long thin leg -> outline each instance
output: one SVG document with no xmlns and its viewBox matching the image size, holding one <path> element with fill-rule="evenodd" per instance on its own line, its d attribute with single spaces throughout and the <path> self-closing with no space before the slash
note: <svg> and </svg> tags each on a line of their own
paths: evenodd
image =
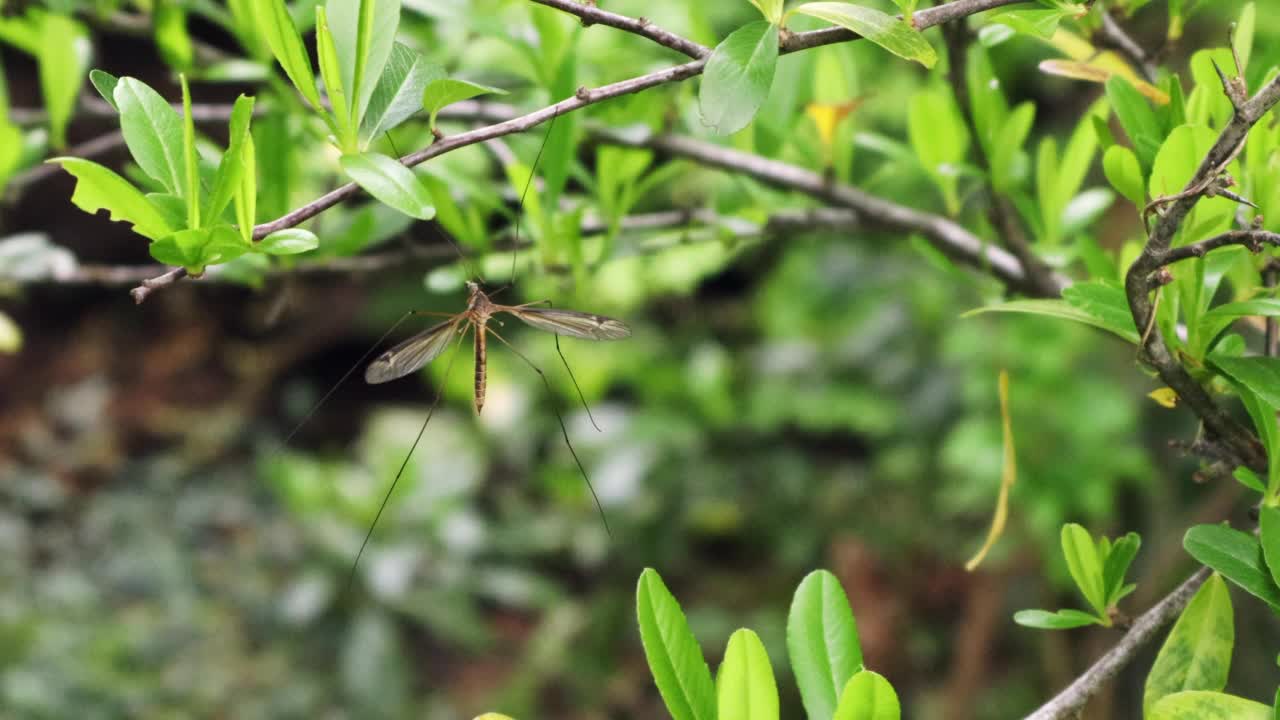
<svg viewBox="0 0 1280 720">
<path fill-rule="evenodd" d="M 448 380 L 454 363 L 458 355 L 457 350 L 465 336 L 467 327 L 462 332 L 458 333 L 458 342 L 446 368 L 444 380 L 436 392 L 436 396 L 429 408 L 427 415 L 409 451 L 406 455 L 383 499 L 365 536 L 349 571 L 345 592 L 349 593 L 355 579 L 355 575 L 358 564 L 387 505 L 414 452 L 425 432 L 426 428 L 438 405 L 448 384 Z"/>
<path fill-rule="evenodd" d="M 567 431 L 567 427 L 560 413 L 553 404 L 552 408 L 561 429 L 564 440 L 591 494 L 596 505 L 607 534 L 612 538 L 612 533 L 601 502 L 578 455 L 572 444 Z M 538 374 L 550 394 L 555 394 L 544 372 L 526 356 L 490 327 L 487 331 L 508 347 L 521 359 Z"/>
</svg>

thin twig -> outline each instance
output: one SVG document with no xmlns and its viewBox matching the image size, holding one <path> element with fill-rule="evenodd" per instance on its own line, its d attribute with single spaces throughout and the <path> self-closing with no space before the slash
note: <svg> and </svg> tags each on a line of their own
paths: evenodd
<svg viewBox="0 0 1280 720">
<path fill-rule="evenodd" d="M 572 96 L 540 109 L 509 120 L 437 140 L 427 147 L 401 158 L 403 164 L 411 168 L 430 159 L 467 146 L 511 134 L 527 131 L 553 118 L 599 102 L 694 77 L 702 73 L 707 60 L 703 58 L 593 89 L 581 88 Z M 260 239 L 273 232 L 298 225 L 360 192 L 356 183 L 348 183 L 272 221 L 255 226 L 253 239 Z M 918 11 L 913 16 L 915 27 L 922 29 L 994 8 L 1020 3 L 1025 0 L 957 0 L 946 4 Z M 781 52 L 787 53 L 861 38 L 841 27 L 794 34 L 781 44 Z"/>
<path fill-rule="evenodd" d="M 711 54 L 711 49 L 693 41 L 661 28 L 644 18 L 633 18 L 601 9 L 592 4 L 570 0 L 531 0 L 533 2 L 551 7 L 579 17 L 584 25 L 599 24 L 609 26 L 642 36 L 694 59 L 704 58 Z"/>
<path fill-rule="evenodd" d="M 1110 14 L 1105 7 L 1100 7 L 1101 25 L 1099 33 L 1105 41 L 1107 45 L 1118 51 L 1142 74 L 1143 78 L 1149 82 L 1154 82 L 1157 76 L 1157 69 L 1151 57 L 1127 32 Z"/>
<path fill-rule="evenodd" d="M 1155 638 L 1158 632 L 1182 612 L 1196 592 L 1211 574 L 1209 568 L 1202 568 L 1149 610 L 1137 618 L 1121 640 L 1065 689 L 1050 701 L 1028 716 L 1024 720 L 1063 720 L 1076 717 L 1085 704 L 1134 659 L 1143 646 Z"/>
</svg>

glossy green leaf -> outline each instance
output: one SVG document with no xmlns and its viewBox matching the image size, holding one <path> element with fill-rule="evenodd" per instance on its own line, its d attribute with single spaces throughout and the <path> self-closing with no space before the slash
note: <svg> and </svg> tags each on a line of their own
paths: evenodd
<svg viewBox="0 0 1280 720">
<path fill-rule="evenodd" d="M 974 309 L 961 316 L 965 318 L 993 312 L 1033 314 L 1075 321 L 1108 331 L 1135 345 L 1139 342 L 1139 336 L 1130 319 L 1128 327 L 1121 326 L 1113 316 L 1102 317 L 1086 311 L 1064 300 L 1017 300 L 995 305 Z M 1077 301 L 1083 304 L 1084 296 L 1077 296 Z"/>
<path fill-rule="evenodd" d="M 1086 529 L 1076 523 L 1069 523 L 1063 526 L 1061 533 L 1061 545 L 1069 571 L 1079 590 L 1099 616 L 1105 616 L 1107 608 L 1101 559 L 1098 555 L 1097 547 Z"/>
<path fill-rule="evenodd" d="M 89 74 L 89 79 L 91 83 L 97 91 L 112 108 L 119 112 L 119 109 L 115 101 L 114 92 L 119 80 L 117 77 L 99 69 L 92 69 Z"/>
<path fill-rule="evenodd" d="M 1104 624 L 1102 619 L 1082 611 L 1071 609 L 1063 609 L 1056 612 L 1041 610 L 1024 610 L 1016 612 L 1013 619 L 1015 623 L 1027 627 L 1050 630 L 1060 630 L 1073 629 L 1089 625 L 1099 625 Z"/>
<path fill-rule="evenodd" d="M 400 43 L 396 43 L 371 97 L 362 122 L 361 133 L 365 138 L 372 138 L 397 126 L 422 108 L 423 92 L 431 81 L 445 77 L 445 71 L 441 66 L 430 63 L 422 54 Z"/>
<path fill-rule="evenodd" d="M 189 72 L 193 66 L 194 52 L 192 41 L 188 32 L 186 18 L 187 14 L 185 4 L 177 0 L 156 0 L 153 16 L 154 37 L 162 58 L 171 68 L 184 72 Z"/>
<path fill-rule="evenodd" d="M 235 228 L 226 224 L 221 224 L 210 229 L 208 239 L 200 250 L 199 265 L 204 266 L 229 262 L 254 249 L 252 245 L 245 243 Z"/>
<path fill-rule="evenodd" d="M 345 91 L 350 122 L 353 127 L 359 127 L 381 75 L 391 55 L 400 18 L 400 0 L 328 0 L 325 9 L 336 52 L 341 84 Z"/>
<path fill-rule="evenodd" d="M 1264 561 L 1262 548 L 1257 538 L 1249 534 L 1220 525 L 1200 525 L 1190 528 L 1184 538 L 1184 548 L 1197 560 L 1220 573 L 1226 578 L 1267 603 L 1280 611 L 1280 592 L 1270 574 Z"/>
<path fill-rule="evenodd" d="M 1084 282 L 1075 284 L 1063 290 L 1062 295 L 1065 302 L 1098 320 L 1104 328 L 1121 337 L 1138 339 L 1138 333 L 1123 289 L 1111 284 L 1100 282 Z"/>
<path fill-rule="evenodd" d="M 346 153 L 353 153 L 358 150 L 357 141 L 347 89 L 343 82 L 343 73 L 336 47 L 336 41 L 330 30 L 325 7 L 319 5 L 316 9 L 316 44 L 319 67 L 331 108 L 330 115 L 333 121 L 333 129 L 340 147 Z"/>
<path fill-rule="evenodd" d="M 185 187 L 190 188 L 185 198 L 187 205 L 187 227 L 192 228 L 201 227 L 200 182 L 198 157 L 195 145 L 194 121 L 192 116 L 190 91 L 186 76 L 180 75 L 183 108 L 182 123 L 183 163 L 185 178 Z"/>
<path fill-rule="evenodd" d="M 313 108 L 319 110 L 322 106 L 310 60 L 297 28 L 283 0 L 258 0 L 253 4 L 257 14 L 258 27 L 265 37 L 273 55 L 295 87 Z"/>
<path fill-rule="evenodd" d="M 747 126 L 768 97 L 773 82 L 778 52 L 778 26 L 759 20 L 740 27 L 717 46 L 707 62 L 700 87 L 699 104 L 702 122 L 718 134 L 731 134 Z"/>
<path fill-rule="evenodd" d="M 1103 168 L 1107 179 L 1118 192 L 1132 203 L 1139 212 L 1146 206 L 1145 182 L 1138 159 L 1132 150 L 1122 145 L 1112 145 L 1103 156 Z"/>
<path fill-rule="evenodd" d="M 1014 171 L 1018 158 L 1023 152 L 1023 147 L 1034 123 L 1036 106 L 1033 102 L 1028 101 L 1020 104 L 1011 112 L 997 135 L 997 139 L 993 144 L 991 155 L 991 173 L 993 189 L 1002 194 L 1007 194 L 1013 191 L 1016 185 Z"/>
<path fill-rule="evenodd" d="M 1243 357 L 1228 357 L 1214 354 L 1211 358 L 1211 363 L 1228 376 L 1248 388 L 1274 409 L 1280 408 L 1280 358 L 1255 356 Z"/>
<path fill-rule="evenodd" d="M 145 173 L 157 181 L 170 193 L 182 198 L 187 198 L 187 180 L 185 171 L 182 120 L 168 102 L 145 83 L 130 77 L 122 77 L 117 85 L 114 94 L 121 116 L 121 127 L 127 145 L 134 159 Z"/>
<path fill-rule="evenodd" d="M 1125 586 L 1124 580 L 1130 566 L 1141 546 L 1141 538 L 1137 533 L 1131 532 L 1114 541 L 1104 560 L 1103 567 L 1104 585 L 1108 608 L 1119 601 L 1119 596 Z"/>
<path fill-rule="evenodd" d="M 1271 575 L 1274 585 L 1280 586 L 1280 508 L 1273 506 L 1265 506 L 1260 509 L 1260 543 L 1262 547 L 1264 559 Z"/>
<path fill-rule="evenodd" d="M 969 134 L 964 120 L 955 104 L 950 90 L 937 87 L 913 93 L 908 106 L 908 135 L 916 157 L 942 194 L 949 214 L 955 215 L 959 210 L 959 199 L 957 190 L 958 170 L 967 153 L 969 142 Z"/>
<path fill-rule="evenodd" d="M 1167 696 L 1155 705 L 1146 720 L 1272 720 L 1272 708 L 1257 702 L 1217 692 L 1199 691 L 1188 691 Z"/>
<path fill-rule="evenodd" d="M 732 718 L 739 720 L 779 720 L 779 698 L 775 680 L 767 652 L 759 638 L 753 631 L 744 628 L 738 630 L 730 637 L 723 660 L 717 672 L 716 679 L 718 718 L 725 720 Z"/>
<path fill-rule="evenodd" d="M 1133 146 L 1133 150 L 1144 171 L 1149 170 L 1153 164 L 1164 138 L 1164 133 L 1160 122 L 1147 99 L 1127 80 L 1115 74 L 1106 81 L 1107 97 L 1121 125 Z"/>
<path fill-rule="evenodd" d="M 930 69 L 937 61 L 936 52 L 920 32 L 901 20 L 873 8 L 838 2 L 810 2 L 798 6 L 792 11 L 821 19 L 843 27 L 856 33 L 900 57 L 920 63 Z"/>
<path fill-rule="evenodd" d="M 716 690 L 708 667 L 696 640 L 689 628 L 683 612 L 655 570 L 648 568 L 642 572 L 637 589 L 637 614 L 644 651 L 655 682 L 673 720 L 717 720 L 717 705 Z"/>
<path fill-rule="evenodd" d="M 787 622 L 787 644 L 792 667 L 804 706 L 810 718 L 829 718 L 836 709 L 840 693 L 848 681 L 862 666 L 862 656 L 855 620 L 843 589 L 835 575 L 824 569 L 810 573 L 799 585 L 794 595 Z"/>
<path fill-rule="evenodd" d="M 204 212 L 204 216 L 212 223 L 218 222 L 240 184 L 241 178 L 245 168 L 243 148 L 246 141 L 251 138 L 250 126 L 254 104 L 254 98 L 242 95 L 237 98 L 232 110 L 228 146 L 220 161 Z"/>
<path fill-rule="evenodd" d="M 319 241 L 316 235 L 308 230 L 297 228 L 290 228 L 269 234 L 256 244 L 256 249 L 262 252 L 273 255 L 293 255 L 313 250 L 319 246 Z"/>
<path fill-rule="evenodd" d="M 94 213 L 101 209 L 107 209 L 111 219 L 132 224 L 136 233 L 151 239 L 157 239 L 172 233 L 174 229 L 166 220 L 162 213 L 156 209 L 136 187 L 110 169 L 89 160 L 69 157 L 58 157 L 48 161 L 58 163 L 77 180 L 76 187 L 71 199 L 76 206 L 89 213 Z"/>
<path fill-rule="evenodd" d="M 1241 317 L 1280 317 L 1280 299 L 1270 298 L 1256 299 L 1222 304 L 1209 310 L 1201 318 L 1201 335 L 1211 339 L 1226 329 L 1237 319 Z"/>
<path fill-rule="evenodd" d="M 901 720 L 901 711 L 899 700 L 891 684 L 882 676 L 872 671 L 862 670 L 853 675 L 842 690 L 837 707 L 831 720 Z"/>
<path fill-rule="evenodd" d="M 1144 716 L 1150 717 L 1154 705 L 1166 696 L 1186 690 L 1220 691 L 1226 686 L 1234 640 L 1234 626 L 1232 605 L 1226 584 L 1215 573 L 1201 587 L 1181 614 L 1163 645 L 1147 677 L 1143 702 Z"/>
<path fill-rule="evenodd" d="M 1266 494 L 1266 486 L 1258 476 L 1249 468 L 1242 466 L 1236 468 L 1233 472 L 1233 477 L 1242 485 L 1261 494 Z"/>
<path fill-rule="evenodd" d="M 257 182 L 257 170 L 255 146 L 252 134 L 244 139 L 242 148 L 243 168 L 234 195 L 234 207 L 236 219 L 242 238 L 247 242 L 252 242 L 253 232 L 256 216 Z"/>
<path fill-rule="evenodd" d="M 349 177 L 376 199 L 412 217 L 422 220 L 428 220 L 434 217 L 435 211 L 430 192 L 413 172 L 395 159 L 376 153 L 363 153 L 356 155 L 344 155 L 341 160 L 342 167 Z"/>
<path fill-rule="evenodd" d="M 451 104 L 486 94 L 507 94 L 505 90 L 459 79 L 449 78 L 440 78 L 432 81 L 424 88 L 422 95 L 422 105 L 429 113 L 429 124 L 431 128 L 435 128 L 437 114 L 443 108 Z"/>
<path fill-rule="evenodd" d="M 991 17 L 991 22 L 1005 25 L 1019 33 L 1047 40 L 1052 38 L 1062 20 L 1070 16 L 1071 12 L 1058 9 L 1015 9 L 998 13 Z"/>
<path fill-rule="evenodd" d="M 48 113 L 51 143 L 56 148 L 64 148 L 66 144 L 66 128 L 75 109 L 75 104 L 88 70 L 88 63 L 92 50 L 87 30 L 81 23 L 67 15 L 49 13 L 44 15 L 40 26 L 41 30 L 38 56 L 40 81 L 45 107 Z"/>
</svg>

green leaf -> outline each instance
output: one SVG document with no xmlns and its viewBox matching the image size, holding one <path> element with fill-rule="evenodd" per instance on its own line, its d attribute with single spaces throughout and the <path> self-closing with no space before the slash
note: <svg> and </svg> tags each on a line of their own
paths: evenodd
<svg viewBox="0 0 1280 720">
<path fill-rule="evenodd" d="M 131 77 L 122 77 L 117 85 L 114 94 L 121 116 L 121 127 L 127 145 L 134 159 L 145 173 L 157 181 L 170 193 L 185 199 L 189 195 L 185 170 L 182 121 L 167 101 L 146 84 Z"/>
<path fill-rule="evenodd" d="M 965 318 L 992 312 L 1033 314 L 1075 321 L 1108 331 L 1135 345 L 1140 339 L 1130 320 L 1130 328 L 1122 328 L 1102 319 L 1063 300 L 1016 300 L 996 305 L 975 309 L 961 315 Z"/>
<path fill-rule="evenodd" d="M 1106 81 L 1107 97 L 1117 116 L 1123 129 L 1133 145 L 1133 149 L 1144 170 L 1150 170 L 1164 139 L 1164 134 L 1161 124 L 1148 101 L 1129 81 L 1118 75 L 1114 75 Z"/>
<path fill-rule="evenodd" d="M 1255 2 L 1248 2 L 1242 9 L 1239 19 L 1236 24 L 1232 39 L 1233 47 L 1240 62 L 1242 72 L 1247 70 L 1254 42 L 1256 23 L 1256 6 Z"/>
<path fill-rule="evenodd" d="M 1056 612 L 1051 612 L 1043 610 L 1023 610 L 1014 614 L 1014 622 L 1023 626 L 1039 629 L 1052 630 L 1061 630 L 1072 629 L 1094 624 L 1103 625 L 1103 620 L 1093 615 L 1075 609 L 1063 609 Z"/>
<path fill-rule="evenodd" d="M 220 161 L 204 215 L 211 224 L 218 222 L 239 185 L 245 168 L 243 147 L 245 142 L 251 138 L 250 127 L 254 103 L 254 98 L 242 95 L 237 98 L 232 110 L 228 146 Z"/>
<path fill-rule="evenodd" d="M 779 720 L 779 698 L 768 655 L 758 636 L 753 631 L 744 628 L 737 631 L 730 637 L 723 660 L 716 675 L 718 718 L 744 720 Z"/>
<path fill-rule="evenodd" d="M 1146 205 L 1145 181 L 1137 157 L 1131 149 L 1121 145 L 1114 145 L 1105 152 L 1103 159 L 1103 168 L 1107 179 L 1113 187 L 1141 211 Z"/>
<path fill-rule="evenodd" d="M 829 571 L 817 570 L 805 577 L 796 590 L 789 613 L 787 625 L 787 644 L 793 670 L 804 706 L 810 718 L 830 718 L 836 709 L 841 691 L 849 680 L 862 666 L 862 656 L 854 617 L 838 579 Z"/>
<path fill-rule="evenodd" d="M 957 192 L 958 170 L 967 153 L 969 141 L 968 130 L 950 91 L 942 88 L 936 88 L 915 93 L 910 99 L 908 109 L 908 135 L 917 159 L 943 195 L 948 213 L 953 215 L 959 212 L 959 200 Z"/>
<path fill-rule="evenodd" d="M 1280 508 L 1273 506 L 1263 506 L 1260 511 L 1260 543 L 1263 550 L 1264 559 L 1269 570 L 1274 584 L 1280 587 Z"/>
<path fill-rule="evenodd" d="M 1201 335 L 1207 339 L 1211 339 L 1230 326 L 1237 318 L 1254 316 L 1267 317 L 1280 317 L 1280 299 L 1268 298 L 1258 299 L 1228 303 L 1212 308 L 1201 317 Z"/>
<path fill-rule="evenodd" d="M 107 103 L 119 113 L 119 109 L 114 98 L 114 92 L 119 80 L 117 77 L 99 69 L 92 69 L 89 74 L 89 80 L 94 87 Z"/>
<path fill-rule="evenodd" d="M 372 138 L 397 126 L 422 108 L 423 91 L 432 80 L 444 77 L 446 71 L 442 67 L 428 62 L 424 55 L 400 43 L 396 43 L 371 97 L 360 129 L 364 137 Z"/>
<path fill-rule="evenodd" d="M 782 23 L 784 0 L 750 0 L 751 3 L 759 9 L 765 20 L 775 25 L 781 25 Z"/>
<path fill-rule="evenodd" d="M 1154 197 L 1173 195 L 1183 190 L 1198 168 L 1199 164 L 1216 142 L 1218 133 L 1207 126 L 1199 125 L 1182 125 L 1172 130 L 1164 141 L 1153 163 L 1148 186 L 1149 194 Z M 1209 236 L 1227 228 L 1234 217 L 1237 206 L 1232 200 L 1221 197 L 1206 197 L 1198 202 L 1179 234 L 1183 242 L 1188 242 Z M 1235 176 L 1239 173 L 1233 164 L 1229 172 Z M 1220 86 L 1216 92 L 1221 93 Z"/>
<path fill-rule="evenodd" d="M 1227 586 L 1216 573 L 1201 587 L 1181 614 L 1162 647 L 1147 677 L 1143 702 L 1144 716 L 1150 717 L 1154 705 L 1165 696 L 1188 690 L 1223 690 L 1227 681 L 1234 639 L 1233 611 Z"/>
<path fill-rule="evenodd" d="M 3 188 L 19 167 L 23 159 L 23 134 L 19 127 L 5 120 L 0 119 L 0 188 Z"/>
<path fill-rule="evenodd" d="M 340 147 L 344 153 L 353 153 L 358 150 L 357 139 L 346 87 L 343 83 L 343 74 L 333 35 L 330 31 L 325 7 L 319 6 L 315 8 L 316 14 L 316 46 L 321 74 L 331 107 L 330 116 L 333 120 L 333 129 Z"/>
<path fill-rule="evenodd" d="M 1137 330 L 1124 291 L 1119 287 L 1105 282 L 1084 282 L 1075 284 L 1063 290 L 1062 296 L 1067 303 L 1097 319 L 1107 329 L 1118 336 L 1138 338 Z"/>
<path fill-rule="evenodd" d="M 5 14 L 0 13 L 0 40 L 30 55 L 39 57 L 41 34 L 38 28 L 42 13 L 33 9 L 29 9 L 25 16 L 17 17 L 9 17 Z"/>
<path fill-rule="evenodd" d="M 276 255 L 293 255 L 313 250 L 319 246 L 319 241 L 316 235 L 308 230 L 297 228 L 290 228 L 270 233 L 255 245 L 256 249 L 267 254 Z"/>
<path fill-rule="evenodd" d="M 156 44 L 164 61 L 172 68 L 182 72 L 188 72 L 192 69 L 194 57 L 193 45 L 187 29 L 185 5 L 177 0 L 156 0 L 153 15 L 154 33 Z"/>
<path fill-rule="evenodd" d="M 88 160 L 70 157 L 58 157 L 47 161 L 58 163 L 78 180 L 71 200 L 76 206 L 89 213 L 94 213 L 101 209 L 108 209 L 111 219 L 132 224 L 136 233 L 151 239 L 157 239 L 170 234 L 174 229 L 165 219 L 162 213 L 156 209 L 136 187 L 110 169 Z"/>
<path fill-rule="evenodd" d="M 237 258 L 254 249 L 252 245 L 245 243 L 234 227 L 227 224 L 221 224 L 210 229 L 208 238 L 204 245 L 200 248 L 199 265 L 204 266 L 228 262 Z"/>
<path fill-rule="evenodd" d="M 932 68 L 937 59 L 936 52 L 920 32 L 904 22 L 890 15 L 871 8 L 839 2 L 810 2 L 796 7 L 792 11 L 825 20 L 854 32 L 900 57 L 921 63 L 927 68 Z"/>
<path fill-rule="evenodd" d="M 862 670 L 853 675 L 841 692 L 839 702 L 831 720 L 901 720 L 901 711 L 899 700 L 891 684 L 882 676 L 872 671 Z"/>
<path fill-rule="evenodd" d="M 325 7 L 332 34 L 341 84 L 345 91 L 348 104 L 348 117 L 353 128 L 359 127 L 379 79 L 391 55 L 400 17 L 400 0 L 329 0 Z"/>
<path fill-rule="evenodd" d="M 257 171 L 255 145 L 252 134 L 244 139 L 242 148 L 243 168 L 234 195 L 234 203 L 236 222 L 242 237 L 246 243 L 252 242 L 256 213 L 257 179 Z"/>
<path fill-rule="evenodd" d="M 1063 526 L 1061 533 L 1061 546 L 1071 575 L 1081 593 L 1100 617 L 1106 617 L 1107 608 L 1102 565 L 1094 541 L 1086 529 L 1076 523 L 1068 523 Z"/>
<path fill-rule="evenodd" d="M 1233 472 L 1233 476 L 1240 484 L 1261 494 L 1266 494 L 1266 486 L 1258 476 L 1249 468 L 1242 466 L 1236 468 Z"/>
<path fill-rule="evenodd" d="M 200 202 L 200 180 L 198 158 L 195 146 L 195 137 L 194 124 L 191 109 L 191 98 L 186 75 L 179 75 L 183 104 L 182 129 L 183 155 L 185 185 L 189 190 L 186 196 L 187 210 L 187 226 L 191 228 L 201 227 Z"/>
<path fill-rule="evenodd" d="M 1272 720 L 1272 709 L 1260 703 L 1222 693 L 1202 691 L 1188 691 L 1167 696 L 1155 705 L 1147 720 Z"/>
<path fill-rule="evenodd" d="M 449 78 L 440 78 L 432 81 L 424 88 L 422 95 L 422 106 L 430 113 L 429 122 L 430 127 L 434 130 L 438 111 L 451 104 L 485 94 L 508 94 L 505 90 L 476 83 L 465 80 Z"/>
<path fill-rule="evenodd" d="M 1130 532 L 1113 543 L 1104 561 L 1104 584 L 1108 607 L 1113 606 L 1119 599 L 1119 595 L 1124 587 L 1124 580 L 1129 568 L 1141 545 L 1141 537 L 1136 533 Z"/>
<path fill-rule="evenodd" d="M 699 93 L 699 104 L 702 122 L 716 133 L 725 135 L 737 132 L 748 125 L 769 95 L 775 72 L 778 50 L 778 27 L 767 22 L 759 21 L 742 26 L 731 34 L 715 48 L 706 65 Z"/>
<path fill-rule="evenodd" d="M 993 189 L 1002 194 L 1009 194 L 1016 186 L 1014 171 L 1018 158 L 1023 152 L 1023 147 L 1033 125 L 1035 114 L 1035 104 L 1029 101 L 1020 104 L 1010 113 L 1002 128 L 998 133 L 991 156 L 991 173 Z"/>
<path fill-rule="evenodd" d="M 369 152 L 356 155 L 343 155 L 341 163 L 348 176 L 372 196 L 385 204 L 419 220 L 428 220 L 434 217 L 435 211 L 429 191 L 412 171 L 398 161 L 385 155 Z"/>
<path fill-rule="evenodd" d="M 87 31 L 81 23 L 66 15 L 49 13 L 44 16 L 41 28 L 38 56 L 40 82 L 45 105 L 49 119 L 51 144 L 58 149 L 66 147 L 66 127 L 75 109 L 76 99 L 86 75 L 92 46 Z"/>
<path fill-rule="evenodd" d="M 716 692 L 709 669 L 680 607 L 655 570 L 647 567 L 641 575 L 637 589 L 637 614 L 645 655 L 657 686 L 673 720 L 717 720 Z"/>
<path fill-rule="evenodd" d="M 1258 540 L 1252 535 L 1219 525 L 1200 525 L 1190 528 L 1184 538 L 1184 548 L 1197 560 L 1215 570 L 1250 593 L 1266 602 L 1275 609 L 1280 610 L 1280 592 L 1269 573 L 1263 558 L 1263 552 Z"/>
<path fill-rule="evenodd" d="M 314 109 L 320 110 L 322 106 L 310 60 L 297 28 L 283 0 L 258 0 L 253 3 L 257 16 L 258 27 L 267 40 L 273 54 L 294 86 Z"/>
<path fill-rule="evenodd" d="M 1210 362 L 1226 375 L 1248 388 L 1274 409 L 1280 408 L 1280 358 L 1251 356 L 1247 357 L 1229 357 L 1216 354 L 1210 357 Z"/>
</svg>

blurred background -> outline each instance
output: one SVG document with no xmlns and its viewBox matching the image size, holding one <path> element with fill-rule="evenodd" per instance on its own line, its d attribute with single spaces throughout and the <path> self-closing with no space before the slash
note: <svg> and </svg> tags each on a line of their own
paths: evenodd
<svg viewBox="0 0 1280 720">
<path fill-rule="evenodd" d="M 784 620 L 797 581 L 816 567 L 835 571 L 851 598 L 868 664 L 896 685 L 907 718 L 1017 718 L 1040 704 L 1118 637 L 1116 631 L 1035 632 L 1012 624 L 1016 609 L 1077 607 L 1056 541 L 1062 522 L 1080 522 L 1096 534 L 1142 533 L 1130 612 L 1141 612 L 1193 569 L 1180 544 L 1188 524 L 1244 515 L 1239 486 L 1192 483 L 1194 464 L 1166 445 L 1196 432 L 1187 412 L 1165 410 L 1144 397 L 1156 387 L 1124 345 L 1090 329 L 1033 318 L 959 315 L 1002 296 L 999 285 L 938 258 L 915 239 L 890 234 L 762 230 L 771 212 L 808 206 L 804 199 L 665 157 L 589 144 L 579 124 L 570 126 L 566 189 L 521 229 L 534 239 L 557 233 L 560 215 L 581 213 L 586 261 L 522 252 L 504 302 L 539 300 L 625 319 L 635 334 L 621 343 L 560 342 L 600 430 L 591 424 L 548 336 L 512 322 L 498 329 L 549 376 L 550 388 L 501 343 L 490 343 L 488 402 L 479 418 L 472 409 L 469 347 L 397 382 L 369 387 L 356 373 L 304 422 L 310 410 L 407 310 L 461 311 L 468 277 L 503 286 L 512 258 L 501 251 L 518 211 L 512 165 L 531 166 L 547 128 L 453 153 L 427 164 L 469 214 L 453 228 L 410 221 L 361 197 L 313 221 L 322 248 L 287 265 L 247 259 L 203 280 L 178 282 L 136 306 L 127 292 L 149 262 L 145 242 L 120 225 L 73 209 L 68 175 L 17 175 L 0 210 L 0 307 L 21 335 L 21 348 L 0 360 L 0 717 L 466 718 L 493 709 L 520 718 L 664 718 L 640 645 L 634 615 L 634 584 L 643 567 L 656 567 L 684 606 L 713 669 L 732 630 L 753 627 L 771 651 L 787 718 L 803 713 L 785 661 Z M 921 168 L 883 148 L 906 142 L 902 98 L 940 80 L 863 42 L 783 57 L 772 105 L 732 145 L 816 168 L 829 151 L 841 176 L 874 193 L 935 212 L 946 210 Z M 404 2 L 400 38 L 454 71 L 513 92 L 499 100 L 524 111 L 546 104 L 557 82 L 537 60 L 558 32 L 577 55 L 569 87 L 602 85 L 676 61 L 647 41 L 517 2 Z M 225 23 L 220 3 L 191 3 L 186 21 L 196 103 L 224 106 L 243 91 L 288 109 L 290 91 Z M 253 130 L 274 182 L 261 186 L 260 219 L 274 218 L 334 187 L 337 165 L 316 125 L 281 110 L 256 118 Z M 174 50 L 158 47 L 139 6 L 104 1 L 75 8 L 92 41 L 92 67 L 140 78 L 176 100 Z M 1036 72 L 1053 48 L 1021 37 L 989 50 L 1009 99 L 1037 102 L 1036 136 L 1069 133 L 1101 88 Z M 580 120 L 618 126 L 643 122 L 702 137 L 693 82 L 589 107 Z M 607 5 L 710 44 L 755 15 L 750 5 L 617 1 Z M 1019 474 L 1008 531 L 978 573 L 961 567 L 984 539 L 1002 473 L 997 375 L 1009 371 Z M 32 158 L 48 157 L 36 65 L 26 53 L 0 44 L 9 94 Z M 1269 697 L 1276 676 L 1265 638 L 1239 631 L 1232 692 Z M 1135 718 L 1153 647 L 1091 711 L 1089 718 Z M 1205 7 L 1167 62 L 1181 69 L 1190 50 L 1222 42 L 1235 2 Z M 828 147 L 802 108 L 820 96 L 861 103 Z M 444 394 L 348 586 L 348 574 L 366 531 L 438 392 Z M 116 120 L 87 88 L 69 132 L 72 146 L 114 131 Z M 1094 224 L 1098 244 L 1111 249 L 1141 231 L 1132 212 L 1115 207 Z M 1260 11 L 1255 66 L 1280 61 L 1280 19 Z M 1153 3 L 1132 21 L 1136 37 L 1154 47 L 1164 31 L 1163 3 Z M 714 216 L 641 231 L 619 220 L 675 210 Z M 607 532 L 561 435 L 558 412 L 599 496 L 612 533 Z M 401 154 L 430 142 L 425 123 L 410 123 L 390 139 Z M 1239 602 L 1238 627 L 1275 627 L 1255 603 Z M 127 151 L 117 146 L 96 159 L 130 173 Z M 433 322 L 423 317 L 398 326 L 394 339 Z M 222 144 L 226 119 L 200 126 Z M 441 125 L 446 135 L 471 125 L 455 117 Z M 973 194 L 964 212 L 981 215 L 982 194 Z M 460 264 L 445 232 L 473 259 Z"/>
</svg>

